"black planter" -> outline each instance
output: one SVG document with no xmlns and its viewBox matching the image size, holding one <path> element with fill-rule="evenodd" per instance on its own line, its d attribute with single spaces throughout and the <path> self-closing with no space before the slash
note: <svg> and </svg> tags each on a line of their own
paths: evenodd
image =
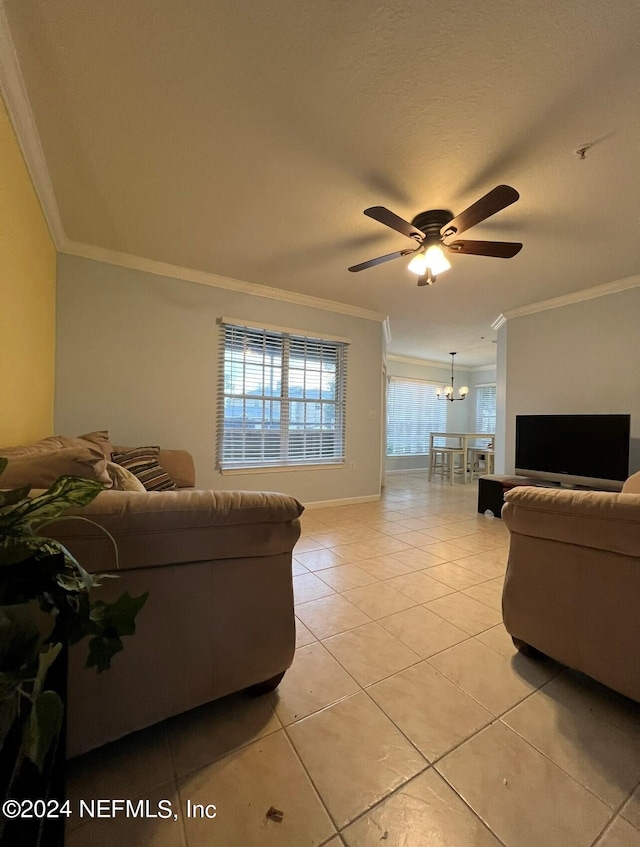
<svg viewBox="0 0 640 847">
<path fill-rule="evenodd" d="M 30 760 L 24 759 L 18 763 L 23 724 L 16 720 L 2 747 L 0 758 L 0 798 L 21 801 L 45 800 L 45 809 L 40 803 L 30 809 L 32 817 L 25 817 L 24 813 L 29 812 L 29 802 L 22 802 L 22 816 L 8 819 L 0 814 L 0 827 L 4 826 L 0 838 L 0 847 L 64 847 L 64 832 L 66 816 L 58 811 L 58 817 L 44 816 L 44 811 L 49 815 L 55 814 L 55 808 L 62 809 L 65 798 L 66 696 L 68 653 L 66 644 L 51 666 L 46 678 L 45 689 L 56 691 L 65 706 L 65 710 L 60 734 L 46 757 L 42 775 Z M 23 714 L 21 721 L 28 717 Z"/>
</svg>

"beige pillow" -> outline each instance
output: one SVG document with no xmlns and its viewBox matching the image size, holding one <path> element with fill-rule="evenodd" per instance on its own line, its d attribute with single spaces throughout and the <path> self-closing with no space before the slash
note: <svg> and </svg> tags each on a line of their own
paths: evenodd
<svg viewBox="0 0 640 847">
<path fill-rule="evenodd" d="M 110 441 L 108 430 L 92 432 L 78 436 L 78 439 L 92 443 L 100 448 L 108 461 L 112 460 L 110 459 L 114 448 Z"/>
<path fill-rule="evenodd" d="M 33 455 L 51 451 L 66 447 L 98 447 L 108 461 L 110 460 L 113 449 L 109 439 L 109 432 L 105 430 L 92 432 L 76 437 L 62 435 L 52 436 L 26 446 L 13 446 L 0 449 L 0 455 L 5 457 L 23 455 Z"/>
<path fill-rule="evenodd" d="M 6 456 L 8 463 L 6 469 L 0 477 L 0 488 L 16 488 L 27 485 L 37 488 L 47 488 L 61 476 L 66 475 L 95 480 L 102 483 L 107 488 L 111 488 L 112 482 L 107 472 L 105 456 L 97 446 L 90 447 L 63 447 L 43 452 Z"/>
<path fill-rule="evenodd" d="M 112 490 L 142 492 L 146 492 L 146 488 L 138 478 L 126 468 L 114 462 L 107 461 L 107 471 L 112 481 Z"/>
<path fill-rule="evenodd" d="M 8 458 L 12 456 L 23 456 L 39 454 L 59 449 L 64 446 L 60 436 L 52 436 L 26 446 L 13 446 L 0 448 L 0 456 Z"/>
</svg>

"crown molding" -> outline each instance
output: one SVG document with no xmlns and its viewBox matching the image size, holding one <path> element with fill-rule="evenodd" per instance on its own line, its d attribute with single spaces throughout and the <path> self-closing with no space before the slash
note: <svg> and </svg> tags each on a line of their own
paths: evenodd
<svg viewBox="0 0 640 847">
<path fill-rule="evenodd" d="M 385 342 L 387 346 L 391 343 L 392 339 L 391 331 L 390 322 L 389 316 L 387 316 L 383 322 L 382 325 L 384 337 Z"/>
<path fill-rule="evenodd" d="M 640 286 L 640 273 L 600 285 L 592 287 L 509 310 L 500 315 L 492 325 L 493 329 L 498 329 L 508 320 L 525 316 L 539 312 L 554 309 L 631 289 Z"/>
<path fill-rule="evenodd" d="M 429 360 L 416 357 L 405 356 L 396 354 L 388 353 L 387 356 L 388 361 L 391 361 L 415 365 L 448 369 L 451 363 L 439 362 L 433 360 Z"/>
<path fill-rule="evenodd" d="M 382 323 L 386 338 L 390 340 L 388 316 L 382 313 L 325 299 L 241 281 L 160 262 L 72 241 L 66 235 L 27 91 L 11 35 L 3 0 L 0 0 L 0 90 L 52 237 L 58 252 L 96 260 L 110 264 L 216 287 L 374 321 Z"/>
<path fill-rule="evenodd" d="M 494 321 L 491 325 L 491 328 L 496 331 L 497 331 L 506 323 L 507 319 L 504 314 L 500 314 Z"/>
<path fill-rule="evenodd" d="M 66 254 L 153 274 L 159 276 L 168 277 L 285 302 L 383 323 L 388 319 L 385 314 L 355 306 L 308 295 L 242 281 L 206 272 L 190 269 L 86 244 L 66 240 L 60 252 Z"/>
<path fill-rule="evenodd" d="M 4 3 L 0 0 L 0 89 L 12 124 L 36 193 L 56 249 L 61 250 L 66 238 L 62 221 L 38 132 L 10 31 Z"/>
<path fill-rule="evenodd" d="M 449 370 L 450 363 L 436 361 L 387 353 L 387 360 L 392 361 L 421 366 L 434 367 Z M 464 365 L 457 363 L 457 367 L 468 372 L 474 372 L 494 370 L 496 365 L 492 364 L 473 366 Z"/>
</svg>

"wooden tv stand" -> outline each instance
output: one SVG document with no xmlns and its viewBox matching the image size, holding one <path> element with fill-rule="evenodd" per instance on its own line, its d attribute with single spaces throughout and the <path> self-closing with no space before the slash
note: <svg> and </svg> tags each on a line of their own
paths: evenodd
<svg viewBox="0 0 640 847">
<path fill-rule="evenodd" d="M 505 493 L 518 486 L 528 486 L 552 488 L 561 488 L 560 483 L 521 476 L 495 475 L 480 476 L 478 482 L 478 513 L 483 514 L 489 511 L 496 517 L 500 518 Z"/>
</svg>

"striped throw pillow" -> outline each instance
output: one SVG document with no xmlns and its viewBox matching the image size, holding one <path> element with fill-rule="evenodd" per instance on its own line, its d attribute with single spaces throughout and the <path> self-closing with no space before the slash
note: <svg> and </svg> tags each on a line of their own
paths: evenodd
<svg viewBox="0 0 640 847">
<path fill-rule="evenodd" d="M 146 446 L 123 452 L 113 452 L 112 461 L 125 468 L 135 475 L 144 486 L 147 491 L 162 491 L 173 490 L 177 488 L 176 484 L 159 464 L 158 459 L 160 447 L 156 446 Z"/>
</svg>

